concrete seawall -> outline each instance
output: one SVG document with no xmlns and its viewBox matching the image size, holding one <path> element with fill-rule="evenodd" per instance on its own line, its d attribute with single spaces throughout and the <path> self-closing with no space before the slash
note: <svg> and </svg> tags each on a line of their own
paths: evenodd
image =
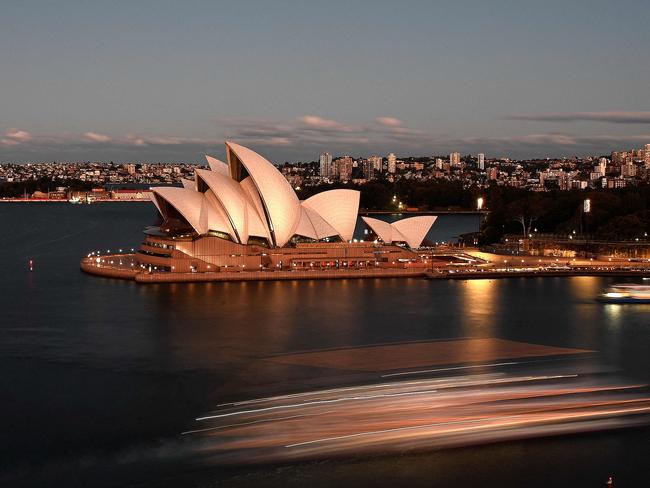
<svg viewBox="0 0 650 488">
<path fill-rule="evenodd" d="M 457 280 L 480 279 L 532 278 L 541 277 L 563 277 L 586 276 L 634 277 L 650 277 L 650 269 L 646 270 L 605 270 L 587 270 L 563 270 L 541 271 L 526 271 L 518 272 L 514 271 L 502 272 L 459 272 L 451 273 L 426 271 L 425 276 L 428 279 L 452 279 Z"/>
<path fill-rule="evenodd" d="M 315 271 L 265 271 L 243 272 L 173 273 L 143 273 L 135 275 L 135 281 L 142 283 L 204 282 L 260 281 L 339 279 L 362 279 L 396 277 L 424 277 L 424 271 L 420 270 L 357 270 Z"/>
<path fill-rule="evenodd" d="M 388 269 L 387 268 L 322 270 L 270 271 L 212 272 L 186 273 L 155 272 L 151 273 L 136 269 L 102 264 L 98 264 L 91 258 L 83 258 L 80 264 L 81 270 L 90 274 L 103 277 L 133 280 L 139 283 L 226 282 L 245 281 L 309 280 L 330 279 L 365 279 L 380 278 L 425 277 L 425 269 Z M 134 255 L 111 255 L 115 259 L 121 258 L 125 260 L 133 259 Z"/>
<path fill-rule="evenodd" d="M 142 283 L 225 282 L 250 281 L 313 280 L 424 277 L 428 279 L 450 279 L 455 280 L 555 277 L 590 276 L 633 277 L 650 277 L 650 268 L 627 268 L 621 267 L 609 269 L 584 268 L 563 270 L 503 271 L 484 270 L 470 271 L 466 270 L 440 271 L 425 270 L 421 268 L 388 268 L 301 270 L 226 271 L 189 273 L 157 272 L 147 272 L 139 268 L 135 269 L 130 266 L 135 260 L 135 254 L 109 255 L 107 258 L 123 264 L 100 264 L 90 257 L 83 258 L 80 264 L 81 270 L 90 274 L 103 277 L 130 280 Z"/>
<path fill-rule="evenodd" d="M 89 258 L 85 258 L 81 261 L 80 266 L 81 270 L 89 274 L 105 277 L 121 279 L 134 280 L 139 271 L 130 269 L 122 269 L 110 266 L 100 266 L 94 263 L 93 264 Z"/>
</svg>

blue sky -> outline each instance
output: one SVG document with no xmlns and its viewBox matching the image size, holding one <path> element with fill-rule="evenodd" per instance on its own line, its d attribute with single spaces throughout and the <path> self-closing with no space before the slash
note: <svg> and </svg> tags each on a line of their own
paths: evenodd
<svg viewBox="0 0 650 488">
<path fill-rule="evenodd" d="M 650 5 L 645 1 L 408 1 L 246 2 L 137 0 L 108 2 L 3 0 L 0 18 L 0 162 L 64 160 L 137 161 L 199 161 L 203 153 L 223 154 L 222 140 L 229 139 L 248 145 L 275 161 L 315 160 L 321 151 L 359 155 L 395 153 L 399 155 L 434 155 L 456 150 L 466 153 L 486 152 L 489 156 L 537 157 L 601 153 L 650 143 Z"/>
</svg>

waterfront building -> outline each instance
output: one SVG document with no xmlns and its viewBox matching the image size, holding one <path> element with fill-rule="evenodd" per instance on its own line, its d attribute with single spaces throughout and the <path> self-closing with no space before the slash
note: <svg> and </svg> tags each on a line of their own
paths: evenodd
<svg viewBox="0 0 650 488">
<path fill-rule="evenodd" d="M 141 189 L 117 189 L 110 192 L 110 197 L 112 200 L 125 201 L 125 200 L 132 201 L 150 200 L 153 193 L 149 190 Z M 182 181 L 188 181 L 187 179 Z"/>
<path fill-rule="evenodd" d="M 146 237 L 137 254 L 130 256 L 135 267 L 126 270 L 110 268 L 98 256 L 96 264 L 91 256 L 82 261 L 82 269 L 97 274 L 134 279 L 143 273 L 157 275 L 145 277 L 145 281 L 169 281 L 169 273 L 213 273 L 233 271 L 287 271 L 341 269 L 366 269 L 370 267 L 378 273 L 384 268 L 410 268 L 424 267 L 421 257 L 413 250 L 419 247 L 436 218 L 432 216 L 420 216 L 401 220 L 393 224 L 389 233 L 373 221 L 366 222 L 378 235 L 377 241 L 367 242 L 352 240 L 357 220 L 360 193 L 356 190 L 338 189 L 321 192 L 301 202 L 291 186 L 276 167 L 256 152 L 235 143 L 226 142 L 227 163 L 208 156 L 209 169 L 197 169 L 193 180 L 186 180 L 183 187 L 152 187 L 152 200 L 161 215 L 162 224 L 145 229 Z M 182 277 L 182 281 L 194 281 L 192 274 Z"/>
</svg>

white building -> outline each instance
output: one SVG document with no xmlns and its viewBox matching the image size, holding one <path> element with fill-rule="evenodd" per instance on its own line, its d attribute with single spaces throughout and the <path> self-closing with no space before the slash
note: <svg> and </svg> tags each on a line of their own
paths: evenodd
<svg viewBox="0 0 650 488">
<path fill-rule="evenodd" d="M 478 169 L 482 171 L 485 169 L 485 154 L 483 153 L 479 153 L 477 156 Z"/>
<path fill-rule="evenodd" d="M 388 164 L 387 169 L 388 173 L 394 174 L 396 171 L 396 163 L 397 159 L 395 154 L 394 153 L 390 153 L 387 157 Z"/>
<path fill-rule="evenodd" d="M 222 247 L 234 244 L 273 248 L 290 247 L 297 240 L 308 240 L 315 243 L 337 239 L 343 242 L 351 242 L 357 221 L 360 191 L 345 189 L 336 189 L 322 192 L 300 201 L 291 186 L 274 165 L 257 153 L 243 146 L 226 141 L 227 163 L 206 155 L 210 169 L 196 169 L 194 180 L 182 180 L 183 187 L 153 187 L 150 196 L 163 218 L 161 231 L 170 234 L 170 240 L 178 238 L 174 245 L 194 255 L 197 238 L 216 237 L 223 241 Z M 424 237 L 435 221 L 435 217 L 413 217 L 390 224 L 398 231 L 388 241 L 406 242 L 410 247 L 419 247 Z"/>
<path fill-rule="evenodd" d="M 375 173 L 380 173 L 382 172 L 383 158 L 379 156 L 373 155 L 375 156 L 369 156 L 368 161 L 372 166 Z"/>
<path fill-rule="evenodd" d="M 603 157 L 602 156 L 599 160 L 598 169 L 599 172 L 603 174 L 603 177 L 606 173 L 606 169 L 608 161 L 607 158 Z"/>
<path fill-rule="evenodd" d="M 320 173 L 321 177 L 325 177 L 329 178 L 331 176 L 332 154 L 325 152 L 320 155 Z"/>
</svg>

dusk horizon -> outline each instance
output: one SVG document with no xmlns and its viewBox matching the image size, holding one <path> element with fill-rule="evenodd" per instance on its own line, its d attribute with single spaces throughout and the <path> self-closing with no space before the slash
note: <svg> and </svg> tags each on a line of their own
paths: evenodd
<svg viewBox="0 0 650 488">
<path fill-rule="evenodd" d="M 462 4 L 414 2 L 405 7 L 386 2 L 316 5 L 299 3 L 226 5 L 193 1 L 189 7 L 143 1 L 122 9 L 66 2 L 30 8 L 30 2 L 7 2 L 0 23 L 0 55 L 3 85 L 0 125 L 0 163 L 64 161 L 195 162 L 207 153 L 221 156 L 225 139 L 255 148 L 274 162 L 314 161 L 322 151 L 334 154 L 422 156 L 457 152 L 519 159 L 597 155 L 645 145 L 650 139 L 650 113 L 645 82 L 650 74 L 645 47 L 649 42 L 647 9 L 641 1 L 525 4 L 467 2 Z"/>
</svg>

